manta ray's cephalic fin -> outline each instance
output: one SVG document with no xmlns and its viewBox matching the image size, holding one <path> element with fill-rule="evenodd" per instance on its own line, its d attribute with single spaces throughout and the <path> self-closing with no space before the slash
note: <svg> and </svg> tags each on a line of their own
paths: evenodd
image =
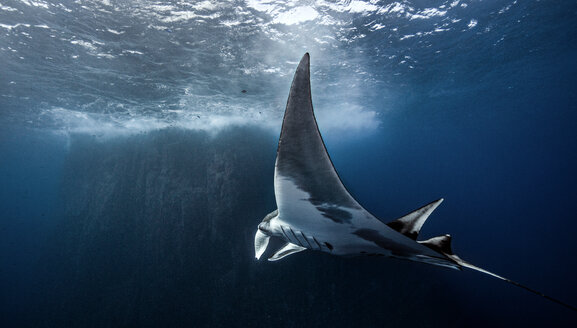
<svg viewBox="0 0 577 328">
<path fill-rule="evenodd" d="M 289 255 L 295 254 L 305 250 L 308 249 L 291 243 L 287 243 L 273 255 L 267 260 L 272 261 L 276 261 L 281 259 Z"/>
<path fill-rule="evenodd" d="M 257 260 L 260 259 L 260 258 L 265 251 L 269 243 L 270 237 L 258 229 L 257 228 L 257 232 L 256 232 L 254 244 L 255 244 L 255 256 Z"/>
</svg>

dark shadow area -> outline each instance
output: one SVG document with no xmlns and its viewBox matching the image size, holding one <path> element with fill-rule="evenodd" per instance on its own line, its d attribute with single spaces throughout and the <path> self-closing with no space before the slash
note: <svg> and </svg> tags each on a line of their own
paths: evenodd
<svg viewBox="0 0 577 328">
<path fill-rule="evenodd" d="M 306 252 L 275 263 L 254 260 L 253 239 L 256 227 L 262 218 L 275 208 L 273 185 L 275 138 L 261 131 L 236 127 L 212 137 L 202 132 L 170 130 L 102 142 L 87 136 L 75 136 L 66 162 L 62 187 L 65 210 L 63 221 L 45 247 L 36 299 L 39 303 L 28 318 L 33 327 L 216 327 L 245 326 L 256 327 L 351 326 L 424 327 L 432 325 L 462 327 L 458 314 L 458 300 L 443 294 L 444 286 L 435 276 L 437 268 L 391 260 L 377 260 L 368 258 L 344 259 L 313 252 Z"/>
</svg>

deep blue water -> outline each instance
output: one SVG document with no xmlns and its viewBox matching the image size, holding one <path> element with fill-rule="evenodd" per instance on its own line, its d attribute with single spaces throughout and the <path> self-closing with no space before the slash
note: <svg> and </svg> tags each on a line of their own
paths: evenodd
<svg viewBox="0 0 577 328">
<path fill-rule="evenodd" d="M 68 280 L 80 287 L 81 266 L 69 271 L 45 263 L 63 250 L 56 246 L 58 239 L 68 240 L 78 263 L 95 253 L 75 253 L 78 240 L 68 236 L 65 228 L 82 198 L 75 199 L 69 187 L 81 185 L 81 163 L 86 163 L 86 182 L 92 174 L 117 174 L 117 165 L 96 167 L 79 155 L 91 147 L 112 158 L 125 150 L 114 146 L 165 131 L 201 131 L 214 138 L 234 128 L 262 131 L 263 143 L 247 144 L 240 154 L 252 154 L 254 170 L 271 165 L 270 171 L 246 171 L 271 185 L 249 189 L 264 200 L 257 207 L 246 194 L 248 218 L 233 229 L 251 231 L 271 209 L 272 163 L 288 89 L 296 64 L 306 50 L 311 54 L 313 100 L 321 132 L 341 178 L 360 203 L 383 220 L 392 220 L 442 196 L 445 200 L 423 227 L 422 238 L 451 233 L 454 251 L 466 260 L 577 306 L 576 250 L 577 158 L 577 6 L 573 2 L 517 1 L 381 1 L 307 2 L 243 1 L 184 3 L 153 1 L 27 1 L 3 1 L 0 7 L 0 303 L 0 320 L 10 327 L 45 322 L 87 322 L 63 307 L 59 313 L 45 314 L 45 305 L 71 297 L 57 288 Z M 320 254 L 300 254 L 278 263 L 254 262 L 249 238 L 244 259 L 238 260 L 257 276 L 244 280 L 243 272 L 230 274 L 239 282 L 262 279 L 258 273 L 274 273 L 281 290 L 295 293 L 268 298 L 271 308 L 287 299 L 298 300 L 299 286 L 313 286 L 309 294 L 319 298 L 331 288 L 321 285 L 327 268 L 338 268 L 343 276 L 398 282 L 398 289 L 353 282 L 329 296 L 346 305 L 351 300 L 364 306 L 342 313 L 334 325 L 347 326 L 359 323 L 357 313 L 376 319 L 361 321 L 366 326 L 576 326 L 576 313 L 511 285 L 471 271 L 460 272 L 384 259 L 370 259 L 392 263 L 369 265 L 366 261 L 328 260 Z M 287 327 L 308 316 L 329 317 L 330 310 L 290 302 L 279 315 Z M 112 326 L 140 326 L 145 305 L 136 305 L 108 322 Z M 258 316 L 266 290 L 245 299 L 248 318 Z M 179 311 L 164 311 L 172 325 L 195 322 Z M 393 313 L 376 306 L 376 299 L 400 300 Z M 98 295 L 102 309 L 122 300 L 121 296 Z M 219 303 L 213 287 L 200 288 L 194 291 Z M 176 299 L 158 297 L 164 309 L 178 308 Z M 411 295 L 422 298 L 428 309 L 414 309 Z M 149 168 L 150 175 L 177 164 L 163 162 L 165 166 Z M 159 322 L 164 317 L 150 313 L 149 322 Z M 102 227 L 104 235 L 117 228 L 113 225 Z M 126 187 L 126 199 L 137 197 Z M 191 274 L 190 280 L 211 281 Z M 141 148 L 126 146 L 126 154 Z M 96 213 L 84 213 L 84 217 L 99 218 Z M 200 326 L 221 321 L 198 321 Z M 416 319 L 407 321 L 404 310 Z M 95 271 L 94 280 L 105 274 Z M 100 286 L 115 279 L 106 277 Z"/>
</svg>

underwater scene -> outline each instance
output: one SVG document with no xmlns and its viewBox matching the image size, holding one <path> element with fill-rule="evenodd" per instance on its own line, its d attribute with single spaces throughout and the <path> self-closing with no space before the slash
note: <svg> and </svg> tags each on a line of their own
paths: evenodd
<svg viewBox="0 0 577 328">
<path fill-rule="evenodd" d="M 226 0 L 220 1 L 116 0 L 0 0 L 0 327 L 577 327 L 577 3 L 573 1 L 473 0 L 426 1 L 332 0 Z M 376 242 L 392 256 L 371 256 L 361 249 L 358 256 L 341 256 L 339 240 L 350 247 L 358 236 L 367 243 L 368 233 L 340 234 L 326 227 L 340 225 L 349 213 L 324 201 L 338 194 L 336 185 L 324 180 L 326 171 L 308 169 L 317 164 L 303 146 L 293 143 L 299 135 L 305 145 L 317 126 L 324 141 L 316 151 L 329 154 L 345 192 L 384 225 L 442 198 L 414 239 L 389 223 L 386 242 Z M 258 252 L 263 219 L 278 208 L 291 234 L 272 240 Z M 416 244 L 424 253 L 436 251 L 450 267 L 402 260 L 394 240 Z M 297 95 L 313 103 L 312 130 L 283 118 Z M 310 54 L 310 96 L 292 83 L 306 56 Z M 444 244 L 435 248 L 422 241 L 450 233 L 455 260 Z M 285 213 L 307 213 L 295 204 L 305 201 L 315 205 L 318 212 L 288 219 Z M 290 166 L 279 154 L 282 128 L 282 147 L 291 147 Z M 461 265 L 460 258 L 500 277 Z M 306 225 L 321 211 L 326 223 Z M 280 178 L 288 171 L 298 187 Z M 295 233 L 298 221 L 311 229 Z M 309 167 L 293 164 L 308 159 Z M 319 239 L 324 233 L 331 243 Z"/>
</svg>

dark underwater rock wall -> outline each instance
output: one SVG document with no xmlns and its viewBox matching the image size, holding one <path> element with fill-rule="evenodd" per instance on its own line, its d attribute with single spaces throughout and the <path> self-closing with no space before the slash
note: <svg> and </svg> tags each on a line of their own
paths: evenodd
<svg viewBox="0 0 577 328">
<path fill-rule="evenodd" d="M 62 183 L 64 214 L 62 223 L 47 248 L 42 271 L 43 282 L 39 288 L 42 301 L 36 326 L 67 327 L 274 327 L 359 326 L 428 326 L 432 323 L 453 326 L 457 324 L 455 316 L 447 316 L 447 307 L 455 308 L 454 302 L 438 301 L 443 285 L 434 282 L 431 268 L 384 259 L 343 259 L 313 252 L 305 252 L 275 263 L 254 260 L 253 238 L 256 227 L 263 217 L 274 209 L 273 177 L 276 137 L 256 129 L 236 128 L 211 136 L 203 132 L 169 130 L 100 142 L 88 136 L 74 136 Z"/>
</svg>

